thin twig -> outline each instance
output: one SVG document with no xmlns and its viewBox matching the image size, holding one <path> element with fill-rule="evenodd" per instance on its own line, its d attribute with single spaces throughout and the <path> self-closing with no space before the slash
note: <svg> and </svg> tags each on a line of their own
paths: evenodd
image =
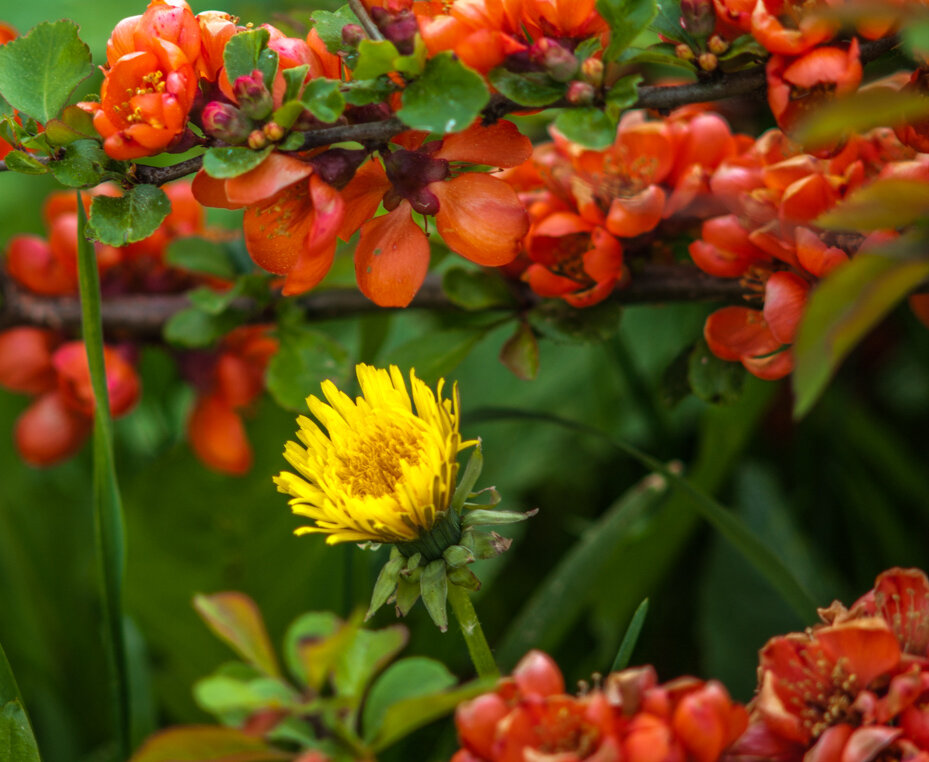
<svg viewBox="0 0 929 762">
<path fill-rule="evenodd" d="M 385 38 L 369 14 L 362 0 L 348 0 L 348 4 L 355 15 L 358 19 L 367 36 L 372 40 L 379 41 Z"/>
</svg>

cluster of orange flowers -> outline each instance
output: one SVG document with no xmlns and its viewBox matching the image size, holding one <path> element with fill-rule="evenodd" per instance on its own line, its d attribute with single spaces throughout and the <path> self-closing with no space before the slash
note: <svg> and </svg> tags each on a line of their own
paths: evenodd
<svg viewBox="0 0 929 762">
<path fill-rule="evenodd" d="M 880 575 L 872 590 L 848 609 L 838 602 L 820 612 L 824 622 L 806 631 L 772 638 L 760 652 L 758 693 L 747 708 L 732 702 L 720 683 L 684 677 L 659 685 L 652 667 L 629 669 L 611 675 L 580 696 L 566 694 L 562 674 L 548 656 L 532 651 L 494 691 L 460 705 L 455 716 L 462 747 L 452 762 L 519 762 L 526 760 L 569 762 L 698 762 L 772 760 L 780 762 L 870 762 L 877 759 L 925 762 L 929 757 L 929 580 L 923 571 L 894 568 Z"/>
</svg>

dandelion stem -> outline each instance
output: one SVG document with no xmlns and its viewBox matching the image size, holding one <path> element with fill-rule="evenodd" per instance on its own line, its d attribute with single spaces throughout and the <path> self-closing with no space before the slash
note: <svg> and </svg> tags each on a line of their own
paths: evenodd
<svg viewBox="0 0 929 762">
<path fill-rule="evenodd" d="M 497 678 L 500 674 L 484 634 L 477 615 L 466 589 L 456 584 L 448 584 L 448 600 L 455 616 L 458 621 L 472 661 L 479 677 L 484 678 Z"/>
</svg>

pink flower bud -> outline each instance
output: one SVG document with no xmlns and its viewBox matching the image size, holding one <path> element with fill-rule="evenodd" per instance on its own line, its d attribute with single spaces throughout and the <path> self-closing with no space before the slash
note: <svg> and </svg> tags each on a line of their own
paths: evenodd
<svg viewBox="0 0 929 762">
<path fill-rule="evenodd" d="M 284 137 L 285 131 L 279 124 L 273 121 L 264 124 L 263 131 L 264 134 L 270 142 L 278 142 Z"/>
<path fill-rule="evenodd" d="M 273 102 L 271 94 L 265 85 L 263 74 L 257 69 L 250 74 L 238 77 L 233 84 L 233 94 L 242 112 L 251 119 L 263 120 L 270 114 L 273 108 Z"/>
<path fill-rule="evenodd" d="M 583 63 L 581 69 L 581 73 L 584 80 L 596 88 L 602 86 L 604 71 L 604 66 L 602 60 L 595 58 L 588 58 Z"/>
<path fill-rule="evenodd" d="M 249 134 L 247 141 L 248 147 L 254 150 L 259 150 L 265 147 L 268 142 L 267 138 L 262 130 L 256 129 Z"/>
<path fill-rule="evenodd" d="M 533 47 L 530 53 L 530 58 L 544 68 L 552 79 L 559 82 L 567 82 L 573 79 L 578 72 L 579 62 L 572 52 L 558 43 L 548 38 L 541 38 Z"/>
<path fill-rule="evenodd" d="M 204 132 L 212 137 L 233 145 L 244 143 L 252 129 L 251 121 L 238 109 L 230 104 L 217 101 L 211 101 L 204 108 L 202 114 L 202 124 Z"/>
<path fill-rule="evenodd" d="M 357 24 L 347 24 L 342 29 L 342 42 L 346 45 L 352 47 L 357 47 L 362 40 L 366 39 L 365 33 L 362 27 Z"/>
<path fill-rule="evenodd" d="M 593 86 L 586 82 L 574 81 L 569 84 L 566 93 L 566 100 L 573 105 L 584 106 L 592 104 L 595 97 L 595 91 Z"/>
<path fill-rule="evenodd" d="M 712 0 L 681 0 L 681 23 L 684 29 L 696 37 L 705 37 L 713 32 L 716 22 L 715 10 Z"/>
</svg>

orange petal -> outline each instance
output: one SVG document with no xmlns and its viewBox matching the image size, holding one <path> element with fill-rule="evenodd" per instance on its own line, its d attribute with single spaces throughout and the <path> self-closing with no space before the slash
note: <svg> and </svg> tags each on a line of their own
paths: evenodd
<svg viewBox="0 0 929 762">
<path fill-rule="evenodd" d="M 374 216 L 385 193 L 390 189 L 391 185 L 379 160 L 372 159 L 357 170 L 352 180 L 342 189 L 341 194 L 345 204 L 344 216 L 338 234 L 339 238 L 346 241 L 360 228 L 362 224 Z"/>
<path fill-rule="evenodd" d="M 192 190 L 197 201 L 204 206 L 215 208 L 234 209 L 242 208 L 243 204 L 231 202 L 226 195 L 225 188 L 226 180 L 214 178 L 208 175 L 202 169 L 197 172 L 192 182 Z"/>
<path fill-rule="evenodd" d="M 339 192 L 316 176 L 312 175 L 309 183 L 310 197 L 313 207 L 312 220 L 294 266 L 289 272 L 282 291 L 285 296 L 303 293 L 317 285 L 327 274 L 332 264 L 336 246 L 336 237 L 344 215 L 345 204 Z"/>
<path fill-rule="evenodd" d="M 651 185 L 641 192 L 633 196 L 616 198 L 612 201 L 606 222 L 606 228 L 615 235 L 621 237 L 633 237 L 652 230 L 657 226 L 662 217 L 666 196 L 665 191 L 657 185 Z"/>
<path fill-rule="evenodd" d="M 16 422 L 14 433 L 15 445 L 21 457 L 28 463 L 35 466 L 50 466 L 70 456 L 79 450 L 91 431 L 91 418 L 87 417 L 75 412 L 65 403 L 63 394 L 58 391 L 52 391 L 38 398 L 23 412 Z"/>
<path fill-rule="evenodd" d="M 781 344 L 772 334 L 760 311 L 738 306 L 720 308 L 708 317 L 704 327 L 704 336 L 712 352 L 722 360 L 740 360 L 744 357 L 756 357 L 769 354 L 780 348 Z"/>
<path fill-rule="evenodd" d="M 57 342 L 55 335 L 52 331 L 28 326 L 19 326 L 0 332 L 0 386 L 11 391 L 32 394 L 39 394 L 53 389 L 56 384 L 56 377 L 51 360 L 52 350 Z"/>
<path fill-rule="evenodd" d="M 808 298 L 811 285 L 797 274 L 781 270 L 770 277 L 765 286 L 765 299 L 763 315 L 775 338 L 785 344 L 792 344 Z"/>
<path fill-rule="evenodd" d="M 371 219 L 362 226 L 360 238 L 355 253 L 355 273 L 360 290 L 370 299 L 380 306 L 403 307 L 409 304 L 422 284 L 428 270 L 430 250 L 428 241 L 424 233 L 412 219 L 409 203 L 405 201 L 390 213 Z"/>
<path fill-rule="evenodd" d="M 478 264 L 489 266 L 499 266 L 511 262 L 520 251 L 523 239 L 529 228 L 528 216 L 515 191 L 503 181 L 482 173 L 465 173 L 446 182 L 433 183 L 427 186 L 439 198 L 440 208 L 436 216 L 438 232 L 453 251 Z"/>
<path fill-rule="evenodd" d="M 225 193 L 230 202 L 242 205 L 249 205 L 265 201 L 283 189 L 309 176 L 314 171 L 310 165 L 292 157 L 273 151 L 261 164 L 248 172 L 226 180 Z"/>
<path fill-rule="evenodd" d="M 229 405 L 213 396 L 206 396 L 198 399 L 188 422 L 188 437 L 192 448 L 199 459 L 206 465 L 214 470 L 233 475 L 244 475 L 251 467 L 253 457 L 242 420 Z"/>
<path fill-rule="evenodd" d="M 532 153 L 532 145 L 530 140 L 519 132 L 518 128 L 511 122 L 501 119 L 492 125 L 486 127 L 478 122 L 460 132 L 449 135 L 443 139 L 441 148 L 434 157 L 452 162 L 460 161 L 499 167 L 514 167 L 529 159 Z"/>
<path fill-rule="evenodd" d="M 285 188 L 276 195 L 262 203 L 248 206 L 243 217 L 243 230 L 247 250 L 254 261 L 265 270 L 277 274 L 287 274 L 294 266 L 306 243 L 308 232 L 313 221 L 313 209 L 309 194 L 309 183 L 299 182 Z"/>
</svg>

